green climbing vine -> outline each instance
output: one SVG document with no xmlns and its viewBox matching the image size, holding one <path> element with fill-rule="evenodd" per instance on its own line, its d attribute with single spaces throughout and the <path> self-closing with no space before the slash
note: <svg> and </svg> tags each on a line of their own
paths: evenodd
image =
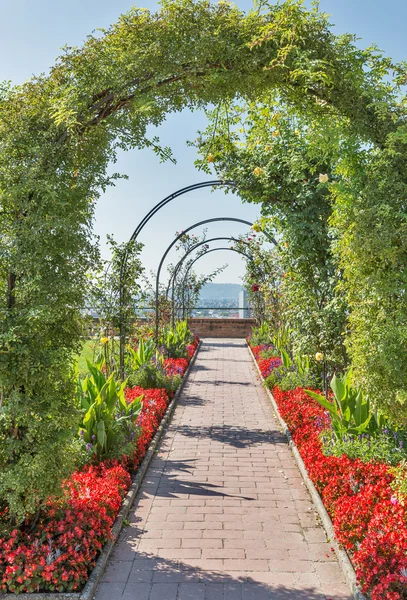
<svg viewBox="0 0 407 600">
<path fill-rule="evenodd" d="M 235 102 L 263 111 L 273 93 L 299 119 L 304 132 L 315 123 L 337 134 L 322 144 L 340 179 L 326 187 L 318 181 L 319 162 L 309 165 L 309 181 L 304 190 L 323 206 L 337 240 L 332 254 L 343 274 L 343 292 L 350 314 L 348 348 L 359 378 L 367 383 L 370 392 L 378 394 L 379 375 L 372 376 L 376 352 L 381 376 L 386 377 L 385 401 L 403 400 L 405 387 L 405 319 L 405 148 L 404 104 L 397 101 L 397 85 L 405 82 L 404 66 L 394 66 L 374 49 L 358 51 L 351 36 L 334 36 L 325 15 L 294 0 L 245 13 L 227 2 L 179 0 L 162 3 L 159 12 L 133 8 L 100 36 L 91 35 L 81 48 L 68 48 L 47 75 L 39 76 L 13 89 L 4 84 L 0 90 L 0 363 L 0 509 L 17 521 L 36 512 L 72 467 L 75 453 L 73 438 L 78 419 L 73 401 L 72 363 L 82 333 L 81 312 L 86 296 L 86 272 L 96 258 L 91 225 L 97 196 L 119 175 L 107 176 L 107 164 L 115 162 L 117 150 L 150 147 L 165 160 L 172 154 L 146 133 L 149 125 L 159 126 L 169 112 Z M 251 194 L 241 195 L 252 202 L 257 194 L 269 193 L 262 173 L 252 176 Z M 387 80 L 392 68 L 397 75 L 395 86 Z M 285 224 L 294 230 L 297 214 Z M 310 217 L 314 204 L 303 204 Z M 323 222 L 320 235 L 330 235 Z M 362 351 L 368 341 L 370 350 L 365 357 Z M 299 237 L 290 251 L 297 253 Z M 209 151 L 218 161 L 218 149 Z M 286 180 L 287 202 L 291 182 Z M 339 161 L 341 147 L 346 157 Z"/>
</svg>

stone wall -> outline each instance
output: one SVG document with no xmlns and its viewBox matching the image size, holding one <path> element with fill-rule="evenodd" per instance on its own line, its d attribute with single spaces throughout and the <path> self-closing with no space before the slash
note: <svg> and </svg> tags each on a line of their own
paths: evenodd
<svg viewBox="0 0 407 600">
<path fill-rule="evenodd" d="M 250 334 L 252 329 L 256 324 L 255 319 L 234 319 L 206 318 L 190 318 L 188 321 L 190 327 L 192 331 L 201 337 L 228 338 L 245 338 Z"/>
</svg>

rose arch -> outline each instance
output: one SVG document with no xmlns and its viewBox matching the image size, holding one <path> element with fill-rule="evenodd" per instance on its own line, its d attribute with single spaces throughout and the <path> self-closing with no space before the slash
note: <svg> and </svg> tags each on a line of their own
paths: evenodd
<svg viewBox="0 0 407 600">
<path fill-rule="evenodd" d="M 13 493 L 26 494 L 28 512 L 51 491 L 69 468 L 68 450 L 75 411 L 71 364 L 82 334 L 81 313 L 86 294 L 86 274 L 95 259 L 91 228 L 94 206 L 100 192 L 118 176 L 106 174 L 119 149 L 150 148 L 164 158 L 169 155 L 156 138 L 148 138 L 147 127 L 160 125 L 168 113 L 242 99 L 255 104 L 278 92 L 281 99 L 312 122 L 331 114 L 343 120 L 344 136 L 361 138 L 382 160 L 381 171 L 389 174 L 388 188 L 381 191 L 374 180 L 375 172 L 364 175 L 372 193 L 363 199 L 365 212 L 344 207 L 347 233 L 359 228 L 359 239 L 370 239 L 375 216 L 373 201 L 381 193 L 389 208 L 380 215 L 396 232 L 404 226 L 401 193 L 407 184 L 402 153 L 385 154 L 389 139 L 402 146 L 405 139 L 402 111 L 382 77 L 392 67 L 373 52 L 357 50 L 350 36 L 334 36 L 323 14 L 296 1 L 262 7 L 246 14 L 226 2 L 165 1 L 157 13 L 134 8 L 101 35 L 91 35 L 81 48 L 68 48 L 47 75 L 37 77 L 16 88 L 0 87 L 0 183 L 1 209 L 0 402 L 8 407 L 0 430 L 0 503 L 13 501 Z M 402 265 L 406 254 L 404 237 L 400 235 L 398 256 L 384 265 L 383 245 L 369 245 L 370 262 L 355 279 L 347 269 L 350 261 L 364 254 L 353 236 L 350 240 L 350 254 L 343 259 L 350 305 L 380 289 L 387 310 L 384 318 L 403 327 L 406 321 L 405 302 L 397 304 L 396 283 L 399 295 L 405 287 Z M 368 338 L 368 325 L 360 318 L 353 330 Z M 404 348 L 404 338 L 395 334 L 393 349 Z M 390 188 L 395 177 L 401 182 L 398 191 Z"/>
</svg>

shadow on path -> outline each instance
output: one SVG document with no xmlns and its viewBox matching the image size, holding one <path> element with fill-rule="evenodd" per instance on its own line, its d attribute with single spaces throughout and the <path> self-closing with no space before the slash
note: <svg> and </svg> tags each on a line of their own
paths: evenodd
<svg viewBox="0 0 407 600">
<path fill-rule="evenodd" d="M 287 445 L 287 439 L 285 435 L 275 430 L 262 431 L 262 430 L 249 429 L 226 425 L 221 426 L 197 427 L 186 425 L 178 425 L 176 431 L 189 438 L 208 438 L 233 447 L 238 448 L 254 447 L 260 444 L 282 444 Z"/>
<path fill-rule="evenodd" d="M 224 387 L 223 386 L 225 385 L 230 386 L 232 385 L 241 386 L 251 387 L 253 385 L 252 382 L 235 381 L 229 380 L 220 380 L 219 378 L 219 380 L 199 382 L 199 380 L 194 383 L 196 384 L 220 386 Z"/>
<path fill-rule="evenodd" d="M 211 497 L 234 498 L 241 500 L 252 500 L 256 498 L 244 496 L 239 494 L 230 494 L 222 492 L 223 485 L 219 485 L 198 481 L 193 476 L 193 469 L 196 459 L 179 461 L 175 460 L 164 460 L 157 457 L 151 464 L 148 476 L 145 478 L 141 493 L 153 494 L 157 497 L 176 499 L 185 496 L 199 496 L 205 498 Z M 185 475 L 191 475 L 190 479 Z"/>
<path fill-rule="evenodd" d="M 230 339 L 225 339 L 222 341 L 216 342 L 203 338 L 202 342 L 201 349 L 209 350 L 209 349 L 214 347 L 231 348 L 237 348 L 246 347 L 246 343 L 245 340 L 241 340 L 240 338 L 236 338 L 236 341 L 230 341 Z"/>
</svg>

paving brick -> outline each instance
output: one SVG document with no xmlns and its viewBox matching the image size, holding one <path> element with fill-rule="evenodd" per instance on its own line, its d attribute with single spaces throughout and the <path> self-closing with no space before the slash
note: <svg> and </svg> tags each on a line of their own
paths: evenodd
<svg viewBox="0 0 407 600">
<path fill-rule="evenodd" d="M 229 548 L 221 549 L 212 548 L 210 549 L 204 549 L 202 552 L 202 558 L 217 559 L 245 559 L 245 553 L 244 549 L 233 548 Z"/>
<path fill-rule="evenodd" d="M 224 566 L 225 570 L 232 571 L 238 570 L 239 571 L 268 571 L 269 569 L 268 560 L 252 560 L 248 559 L 240 560 L 229 560 L 225 559 L 224 562 Z"/>
<path fill-rule="evenodd" d="M 152 588 L 152 585 L 148 583 L 128 583 L 123 593 L 122 600 L 135 600 L 133 599 L 142 600 L 149 600 Z M 114 596 L 111 596 L 110 600 Z"/>
<path fill-rule="evenodd" d="M 172 583 L 195 582 L 199 582 L 200 576 L 199 572 L 190 570 L 171 568 L 173 569 L 155 571 L 152 578 L 154 583 Z"/>
<path fill-rule="evenodd" d="M 193 538 L 189 539 L 183 539 L 182 544 L 182 548 L 193 548 L 208 549 L 222 548 L 222 539 L 217 539 L 210 538 L 204 539 L 200 538 L 194 539 Z"/>
<path fill-rule="evenodd" d="M 338 585 L 330 583 L 331 584 L 322 584 L 322 590 L 323 592 L 329 600 L 353 600 L 353 595 L 350 594 L 347 584 Z"/>
<path fill-rule="evenodd" d="M 125 588 L 125 583 L 112 583 L 102 582 L 99 586 L 97 592 L 97 596 L 98 600 L 111 600 L 113 597 L 118 599 L 122 597 L 122 594 Z"/>
<path fill-rule="evenodd" d="M 130 573 L 132 566 L 132 561 L 114 561 L 110 562 L 103 576 L 102 581 L 112 583 L 126 582 Z"/>
<path fill-rule="evenodd" d="M 152 551 L 158 548 L 169 548 L 173 549 L 181 547 L 181 538 L 172 538 L 166 539 L 163 538 L 159 539 L 146 539 L 141 540 L 138 546 L 138 551 Z"/>
<path fill-rule="evenodd" d="M 137 570 L 133 568 L 130 572 L 129 577 L 127 581 L 127 585 L 130 583 L 151 583 L 153 579 L 154 570 Z"/>
<path fill-rule="evenodd" d="M 205 600 L 224 600 L 224 588 L 223 584 L 219 583 L 208 583 L 205 587 L 205 594 L 206 592 Z"/>
<path fill-rule="evenodd" d="M 343 583 L 343 576 L 339 566 L 337 562 L 331 562 L 329 563 L 315 563 L 315 568 L 318 575 L 322 583 Z"/>
<path fill-rule="evenodd" d="M 279 428 L 243 340 L 205 340 L 160 446 L 151 463 L 129 518 L 130 524 L 121 534 L 94 600 L 305 600 L 310 597 L 321 599 L 350 600 L 350 595 L 322 528 L 318 526 L 313 505 L 284 437 Z"/>
<path fill-rule="evenodd" d="M 205 600 L 205 584 L 195 583 L 182 583 L 179 585 L 178 596 L 178 600 Z"/>
<path fill-rule="evenodd" d="M 269 600 L 270 596 L 269 590 L 266 586 L 259 584 L 247 583 L 242 585 L 242 600 Z"/>
<path fill-rule="evenodd" d="M 158 583 L 152 585 L 149 600 L 176 600 L 177 597 L 178 585 L 177 583 Z"/>
</svg>

